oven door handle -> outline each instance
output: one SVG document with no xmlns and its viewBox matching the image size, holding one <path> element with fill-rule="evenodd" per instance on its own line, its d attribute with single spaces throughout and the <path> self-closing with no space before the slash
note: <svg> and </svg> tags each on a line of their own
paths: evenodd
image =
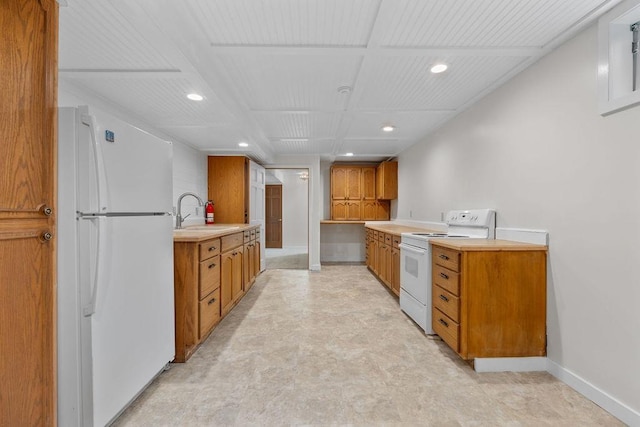
<svg viewBox="0 0 640 427">
<path fill-rule="evenodd" d="M 403 250 L 421 255 L 425 255 L 427 252 L 426 250 L 420 249 L 404 244 L 400 243 L 402 244 L 399 244 L 399 248 Z"/>
</svg>

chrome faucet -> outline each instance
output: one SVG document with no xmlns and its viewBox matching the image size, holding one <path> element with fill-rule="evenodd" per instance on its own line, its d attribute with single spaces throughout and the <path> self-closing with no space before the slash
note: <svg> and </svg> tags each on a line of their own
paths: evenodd
<svg viewBox="0 0 640 427">
<path fill-rule="evenodd" d="M 182 222 L 191 214 L 187 214 L 184 218 L 181 215 L 181 207 L 182 199 L 186 196 L 192 196 L 198 200 L 199 206 L 204 206 L 204 202 L 199 196 L 194 193 L 190 192 L 185 192 L 178 197 L 177 203 L 176 224 L 175 229 L 182 229 Z"/>
</svg>

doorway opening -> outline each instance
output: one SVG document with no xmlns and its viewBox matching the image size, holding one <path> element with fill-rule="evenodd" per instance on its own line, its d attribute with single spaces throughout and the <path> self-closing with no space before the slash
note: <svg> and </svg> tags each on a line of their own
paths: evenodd
<svg viewBox="0 0 640 427">
<path fill-rule="evenodd" d="M 266 269 L 309 269 L 308 249 L 309 245 L 309 226 L 308 221 L 309 211 L 309 187 L 308 183 L 309 169 L 282 169 L 266 169 L 265 181 L 265 245 Z"/>
</svg>

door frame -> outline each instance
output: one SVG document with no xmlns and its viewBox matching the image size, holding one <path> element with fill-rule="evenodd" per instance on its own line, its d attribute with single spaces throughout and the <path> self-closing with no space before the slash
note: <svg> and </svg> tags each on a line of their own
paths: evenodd
<svg viewBox="0 0 640 427">
<path fill-rule="evenodd" d="M 313 260 L 311 254 L 312 237 L 311 233 L 313 216 L 312 218 L 312 196 L 314 192 L 312 184 L 313 180 L 312 171 L 315 170 L 312 166 L 308 164 L 299 166 L 293 165 L 264 165 L 265 169 L 265 173 L 269 171 L 284 170 L 296 170 L 307 173 L 307 201 L 306 205 L 307 229 L 307 243 L 308 265 L 309 270 L 320 270 L 320 263 L 316 266 L 312 265 Z M 318 229 L 317 242 L 315 243 L 319 244 L 319 227 Z M 319 246 L 315 250 L 319 250 Z M 319 252 L 317 255 L 319 260 Z M 266 186 L 266 179 L 265 181 L 265 188 Z M 265 196 L 266 194 L 266 188 L 265 190 Z"/>
</svg>

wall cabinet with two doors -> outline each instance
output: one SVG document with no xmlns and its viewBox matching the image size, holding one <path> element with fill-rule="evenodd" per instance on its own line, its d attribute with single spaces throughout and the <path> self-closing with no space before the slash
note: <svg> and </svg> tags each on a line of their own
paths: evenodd
<svg viewBox="0 0 640 427">
<path fill-rule="evenodd" d="M 397 199 L 397 162 L 384 162 L 379 165 L 332 165 L 331 170 L 331 219 L 338 221 L 388 220 L 390 219 L 390 199 Z"/>
<path fill-rule="evenodd" d="M 242 231 L 205 240 L 197 239 L 193 241 L 174 241 L 174 280 L 176 343 L 175 362 L 184 362 L 189 359 L 200 343 L 205 340 L 222 318 L 230 312 L 251 287 L 260 271 L 260 250 L 261 240 L 259 227 L 253 226 Z"/>
</svg>

